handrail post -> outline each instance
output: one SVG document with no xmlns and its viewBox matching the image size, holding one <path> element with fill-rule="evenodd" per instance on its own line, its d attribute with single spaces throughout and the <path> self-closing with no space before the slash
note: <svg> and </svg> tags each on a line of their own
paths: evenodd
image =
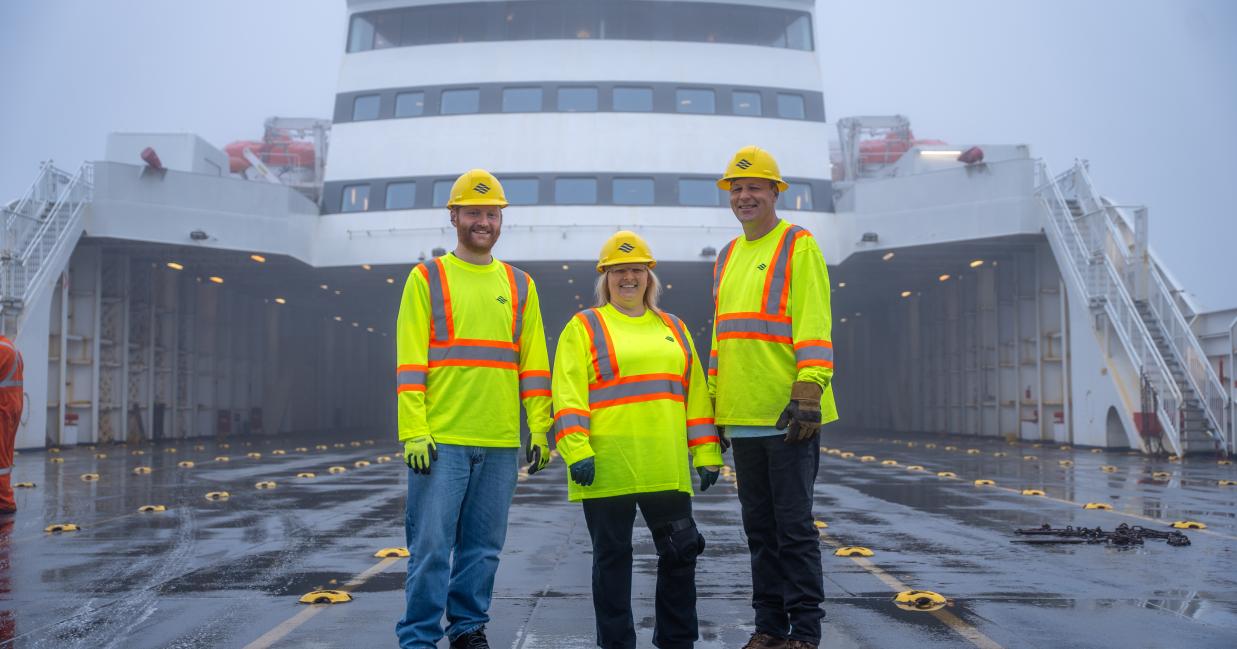
<svg viewBox="0 0 1237 649">
<path fill-rule="evenodd" d="M 1132 282 L 1133 296 L 1134 300 L 1147 300 L 1149 293 L 1150 260 L 1149 253 L 1149 228 L 1148 211 L 1146 207 L 1140 207 L 1134 210 L 1135 230 L 1135 250 Z"/>
</svg>

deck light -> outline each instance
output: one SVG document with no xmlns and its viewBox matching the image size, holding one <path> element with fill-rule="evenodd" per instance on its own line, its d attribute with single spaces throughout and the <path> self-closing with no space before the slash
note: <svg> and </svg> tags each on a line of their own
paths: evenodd
<svg viewBox="0 0 1237 649">
<path fill-rule="evenodd" d="M 350 324 L 354 327 L 359 327 L 359 323 L 354 321 Z"/>
<path fill-rule="evenodd" d="M 369 264 L 362 264 L 361 266 L 364 270 L 368 271 L 372 269 L 372 266 Z"/>
<path fill-rule="evenodd" d="M 184 266 L 182 264 L 175 262 L 168 262 L 166 266 L 172 269 L 179 271 L 184 269 Z"/>
<path fill-rule="evenodd" d="M 337 315 L 332 318 L 336 321 L 339 322 L 343 321 L 342 320 L 342 316 Z"/>
<path fill-rule="evenodd" d="M 277 297 L 276 299 L 275 297 L 275 302 L 282 305 L 282 304 L 286 304 L 286 299 L 282 297 Z"/>
<path fill-rule="evenodd" d="M 970 262 L 969 266 L 972 268 L 976 268 L 981 266 L 984 264 L 984 260 L 981 259 L 977 259 Z"/>
<path fill-rule="evenodd" d="M 886 253 L 882 256 L 882 260 L 884 261 L 888 261 L 892 259 L 895 255 L 896 254 L 892 251 Z"/>
<path fill-rule="evenodd" d="M 947 281 L 951 278 L 951 274 L 943 274 L 938 277 L 939 282 L 943 282 Z"/>
<path fill-rule="evenodd" d="M 267 259 L 263 256 L 258 254 L 251 254 L 250 259 L 258 263 L 265 263 Z"/>
<path fill-rule="evenodd" d="M 326 284 L 320 284 L 320 289 L 324 290 L 328 290 L 329 288 L 330 287 Z"/>
<path fill-rule="evenodd" d="M 844 282 L 839 282 L 837 285 L 838 288 L 842 288 L 846 287 L 847 283 L 843 281 Z"/>
<path fill-rule="evenodd" d="M 904 298 L 911 296 L 912 292 L 907 290 L 901 292 L 901 297 Z"/>
<path fill-rule="evenodd" d="M 936 157 L 949 157 L 956 158 L 962 154 L 962 151 L 958 150 L 922 150 L 918 153 L 923 156 Z"/>
<path fill-rule="evenodd" d="M 225 280 L 221 277 L 217 276 L 210 276 L 209 281 L 216 284 L 223 284 Z"/>
<path fill-rule="evenodd" d="M 395 279 L 393 277 L 390 277 L 386 278 L 386 283 L 390 284 L 394 284 L 395 283 Z"/>
</svg>

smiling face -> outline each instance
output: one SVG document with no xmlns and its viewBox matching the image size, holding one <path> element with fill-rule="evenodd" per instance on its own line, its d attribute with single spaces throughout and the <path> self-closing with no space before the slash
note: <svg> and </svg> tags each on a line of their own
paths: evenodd
<svg viewBox="0 0 1237 649">
<path fill-rule="evenodd" d="M 644 304 L 645 293 L 648 287 L 649 277 L 649 270 L 647 265 L 638 263 L 628 263 L 611 266 L 606 269 L 606 280 L 611 301 L 626 311 L 640 310 Z"/>
<path fill-rule="evenodd" d="M 775 206 L 778 196 L 775 183 L 771 180 L 759 178 L 739 178 L 731 181 L 730 198 L 730 206 L 737 219 L 745 225 L 750 224 L 771 224 L 776 222 Z"/>
<path fill-rule="evenodd" d="M 460 206 L 451 209 L 451 224 L 457 228 L 457 237 L 459 245 L 474 254 L 483 255 L 489 254 L 501 235 L 502 215 L 502 208 L 495 206 Z"/>
</svg>

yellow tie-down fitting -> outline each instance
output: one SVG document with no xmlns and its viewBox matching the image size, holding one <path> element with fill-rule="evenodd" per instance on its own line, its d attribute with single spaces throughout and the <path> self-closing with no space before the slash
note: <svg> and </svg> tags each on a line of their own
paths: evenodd
<svg viewBox="0 0 1237 649">
<path fill-rule="evenodd" d="M 918 590 L 911 590 L 898 593 L 894 598 L 895 605 L 904 610 L 922 612 L 928 612 L 938 610 L 946 606 L 948 601 L 945 597 L 935 592 Z"/>
</svg>

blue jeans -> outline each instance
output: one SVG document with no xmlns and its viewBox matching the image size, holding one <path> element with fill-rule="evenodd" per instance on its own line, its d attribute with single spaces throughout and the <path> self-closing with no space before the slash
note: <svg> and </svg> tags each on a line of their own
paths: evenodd
<svg viewBox="0 0 1237 649">
<path fill-rule="evenodd" d="M 433 649 L 444 634 L 441 622 L 445 611 L 447 622 L 446 634 L 452 639 L 487 624 L 495 576 L 507 529 L 508 513 L 517 479 L 517 449 L 447 445 L 437 446 L 439 456 L 428 476 L 409 472 L 405 524 L 407 545 L 410 552 L 406 582 L 406 612 L 395 628 L 401 646 L 405 649 Z"/>
</svg>

